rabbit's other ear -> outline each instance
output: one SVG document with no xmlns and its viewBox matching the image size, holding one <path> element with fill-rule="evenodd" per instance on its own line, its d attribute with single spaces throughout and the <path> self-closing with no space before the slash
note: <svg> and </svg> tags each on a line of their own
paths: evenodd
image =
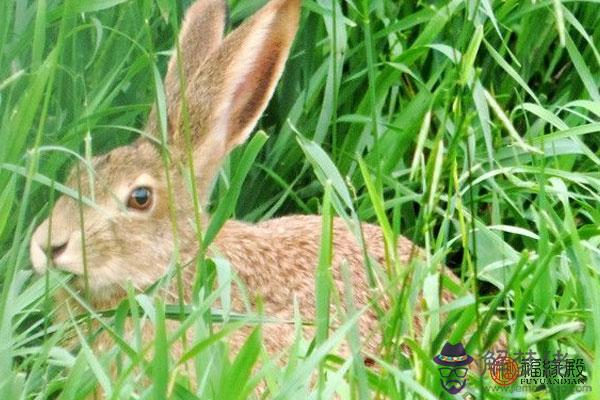
<svg viewBox="0 0 600 400">
<path fill-rule="evenodd" d="M 169 63 L 167 72 L 164 81 L 170 135 L 174 134 L 179 124 L 181 101 L 180 79 L 188 83 L 197 72 L 199 68 L 221 44 L 228 17 L 228 9 L 225 0 L 197 0 L 187 11 L 179 35 L 179 47 L 175 48 Z M 153 106 L 148 122 L 148 131 L 157 136 L 156 123 L 157 123 L 156 106 Z"/>
<path fill-rule="evenodd" d="M 189 126 L 193 139 L 195 164 L 200 179 L 212 180 L 220 162 L 232 148 L 246 140 L 266 107 L 282 74 L 298 25 L 301 0 L 272 0 L 254 15 L 227 36 L 219 48 L 215 50 L 187 84 L 186 99 L 189 112 Z M 177 129 L 180 133 L 185 124 L 180 124 Z"/>
</svg>

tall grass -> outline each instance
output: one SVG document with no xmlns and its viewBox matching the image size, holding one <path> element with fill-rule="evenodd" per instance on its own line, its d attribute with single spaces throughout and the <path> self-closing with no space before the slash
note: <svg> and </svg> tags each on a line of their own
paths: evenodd
<svg viewBox="0 0 600 400">
<path fill-rule="evenodd" d="M 166 319 L 180 314 L 177 308 L 131 290 L 127 303 L 109 315 L 88 314 L 113 334 L 118 346 L 104 354 L 96 354 L 85 344 L 94 331 L 81 324 L 51 322 L 54 309 L 48 295 L 58 286 L 67 287 L 63 276 L 31 277 L 27 248 L 33 228 L 47 215 L 56 196 L 68 189 L 59 184 L 76 158 L 98 154 L 132 140 L 142 126 L 155 96 L 154 69 L 164 71 L 181 17 L 190 1 L 63 0 L 4 0 L 0 6 L 0 398 L 81 398 L 99 386 L 112 398 L 246 398 L 262 380 L 268 398 L 363 398 L 388 395 L 392 398 L 439 398 L 443 394 L 432 358 L 446 340 L 464 340 L 470 353 L 480 358 L 502 329 L 512 350 L 552 352 L 559 348 L 584 359 L 593 398 L 600 398 L 600 279 L 599 147 L 600 117 L 600 4 L 596 1 L 448 0 L 427 2 L 304 0 L 301 26 L 285 74 L 259 127 L 269 134 L 235 150 L 224 166 L 213 195 L 214 216 L 208 242 L 227 216 L 253 221 L 294 213 L 323 213 L 326 222 L 336 213 L 349 221 L 371 221 L 383 226 L 388 247 L 389 310 L 381 313 L 384 347 L 373 370 L 358 362 L 325 356 L 339 341 L 348 340 L 357 355 L 356 314 L 349 313 L 343 326 L 327 335 L 329 293 L 326 278 L 317 286 L 318 314 L 315 347 L 298 338 L 284 369 L 262 351 L 260 325 L 255 329 L 240 352 L 228 358 L 223 338 L 253 317 L 210 312 L 218 298 L 224 306 L 233 277 L 226 260 L 203 260 L 203 265 L 220 284 L 212 291 L 211 279 L 197 284 L 205 299 L 178 316 L 196 333 L 181 360 L 170 359 L 168 349 L 186 330 L 168 331 Z M 392 243 L 402 233 L 425 248 L 426 256 L 407 267 L 399 265 Z M 158 329 L 150 349 L 139 339 L 130 344 L 122 339 L 123 325 L 128 315 L 139 326 L 149 319 Z M 577 398 L 574 386 L 539 386 L 535 398 Z M 230 1 L 234 26 L 265 2 Z M 502 398 L 482 391 L 490 378 L 470 377 L 468 391 L 478 398 Z M 322 235 L 323 252 L 317 272 L 325 278 L 331 244 L 327 222 Z M 416 336 L 411 316 L 419 302 L 426 322 L 422 336 Z M 198 387 L 194 389 L 180 372 L 191 359 L 196 366 Z M 441 305 L 439 295 L 442 285 L 458 295 L 452 304 Z M 451 268 L 461 277 L 461 285 L 442 277 L 445 268 Z M 80 349 L 69 351 L 65 338 L 80 335 Z M 108 368 L 117 358 L 119 367 L 115 381 Z M 214 330 L 211 320 L 229 320 Z"/>
</svg>

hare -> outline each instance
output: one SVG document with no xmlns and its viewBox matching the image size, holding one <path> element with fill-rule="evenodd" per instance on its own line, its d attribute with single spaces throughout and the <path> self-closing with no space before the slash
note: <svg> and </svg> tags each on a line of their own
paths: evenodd
<svg viewBox="0 0 600 400">
<path fill-rule="evenodd" d="M 223 160 L 233 148 L 248 138 L 271 97 L 282 73 L 298 27 L 301 0 L 273 0 L 223 39 L 227 12 L 224 0 L 198 0 L 187 12 L 180 35 L 180 58 L 173 54 L 164 80 L 167 102 L 169 151 L 173 162 L 165 169 L 159 145 L 146 137 L 93 159 L 94 179 L 85 174 L 71 173 L 66 185 L 81 191 L 82 196 L 93 197 L 97 206 L 80 205 L 76 199 L 64 196 L 58 199 L 50 217 L 39 226 L 32 236 L 30 251 L 34 270 L 42 275 L 49 264 L 75 275 L 74 287 L 84 288 L 84 259 L 86 263 L 91 305 L 100 309 L 115 306 L 125 296 L 127 283 L 142 291 L 163 276 L 172 260 L 177 241 L 181 259 L 186 262 L 195 259 L 199 251 L 194 214 L 194 203 L 189 186 L 188 162 L 192 160 L 199 203 L 205 208 L 209 198 L 211 185 Z M 319 258 L 322 218 L 318 216 L 286 216 L 253 225 L 233 220 L 226 222 L 207 251 L 209 256 L 218 254 L 229 260 L 234 271 L 247 288 L 252 302 L 262 298 L 264 315 L 293 320 L 295 297 L 304 320 L 315 319 L 315 273 Z M 354 302 L 357 308 L 366 306 L 376 296 L 368 283 L 362 247 L 343 221 L 336 218 L 333 224 L 333 253 L 332 274 L 336 290 L 345 291 L 342 264 L 346 265 L 351 278 Z M 293 337 L 294 327 L 287 324 L 267 324 L 263 334 L 267 350 L 276 352 L 285 348 Z M 371 258 L 382 265 L 385 259 L 383 234 L 378 226 L 363 223 L 362 228 L 367 250 Z M 378 344 L 378 322 L 374 312 L 368 311 L 361 316 L 359 327 L 367 349 L 375 351 Z M 408 262 L 418 249 L 406 238 L 400 236 L 397 247 L 402 262 Z M 149 136 L 159 137 L 158 113 L 154 107 L 145 128 Z M 184 270 L 185 297 L 188 302 L 195 270 L 193 264 Z M 239 292 L 232 295 L 234 309 L 244 312 Z M 167 173 L 174 196 L 174 210 L 169 209 Z M 190 127 L 191 143 L 186 144 L 184 128 Z M 176 230 L 170 216 L 176 215 Z M 176 291 L 166 295 L 173 300 Z"/>
</svg>

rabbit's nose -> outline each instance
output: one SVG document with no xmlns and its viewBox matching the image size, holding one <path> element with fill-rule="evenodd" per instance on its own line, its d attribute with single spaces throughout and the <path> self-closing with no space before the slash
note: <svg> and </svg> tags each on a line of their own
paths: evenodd
<svg viewBox="0 0 600 400">
<path fill-rule="evenodd" d="M 56 259 L 58 257 L 62 254 L 63 254 L 67 247 L 69 241 L 65 241 L 64 243 L 56 245 L 53 244 L 48 247 L 45 252 L 48 258 L 52 260 Z"/>
</svg>

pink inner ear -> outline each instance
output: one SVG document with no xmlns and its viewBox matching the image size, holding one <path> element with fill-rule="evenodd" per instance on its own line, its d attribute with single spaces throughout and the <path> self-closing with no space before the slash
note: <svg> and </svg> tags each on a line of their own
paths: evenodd
<svg viewBox="0 0 600 400">
<path fill-rule="evenodd" d="M 282 42 L 273 37 L 266 45 L 261 47 L 261 50 L 248 72 L 236 87 L 232 101 L 233 102 L 230 131 L 232 140 L 238 143 L 245 139 L 237 136 L 242 132 L 248 129 L 252 129 L 254 125 L 266 106 L 271 96 L 273 88 L 278 79 L 279 75 L 276 71 L 281 62 L 282 52 Z"/>
</svg>

